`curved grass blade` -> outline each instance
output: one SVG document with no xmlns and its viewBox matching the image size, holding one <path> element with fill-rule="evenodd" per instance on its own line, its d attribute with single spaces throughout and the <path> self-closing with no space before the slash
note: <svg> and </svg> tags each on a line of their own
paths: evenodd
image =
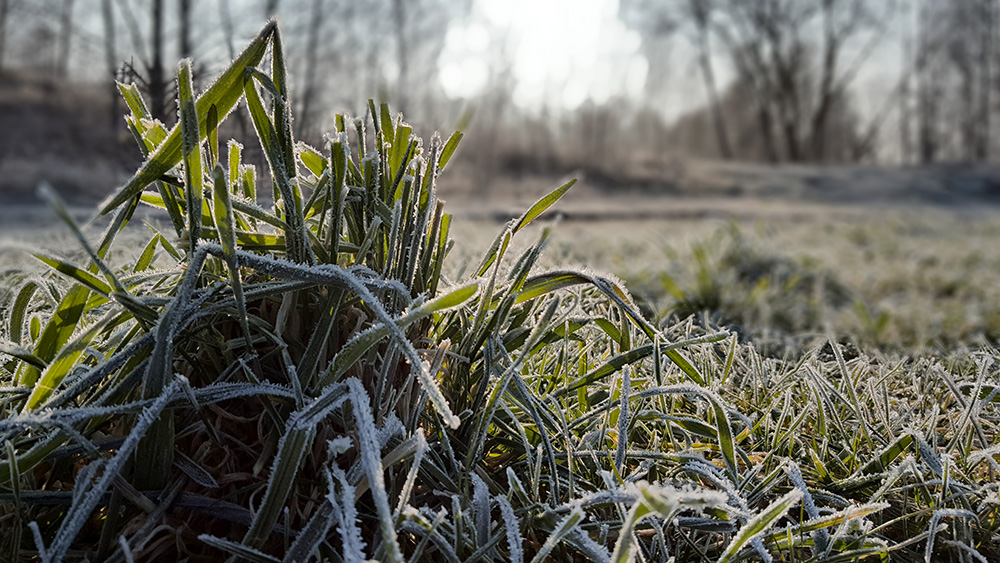
<svg viewBox="0 0 1000 563">
<path fill-rule="evenodd" d="M 790 508 L 801 500 L 802 492 L 794 488 L 749 520 L 735 535 L 718 560 L 719 563 L 726 563 L 737 560 L 739 552 L 756 539 L 760 539 L 763 533 L 776 524 L 779 519 L 787 513 Z"/>
<path fill-rule="evenodd" d="M 8 323 L 8 336 L 11 341 L 16 344 L 20 344 L 23 338 L 23 332 L 25 315 L 32 298 L 39 287 L 39 283 L 33 280 L 29 280 L 19 289 L 15 298 L 11 304 L 10 309 Z"/>
<path fill-rule="evenodd" d="M 237 311 L 248 347 L 251 343 L 252 338 L 239 267 L 236 255 L 237 245 L 234 214 L 230 196 L 230 189 L 227 184 L 225 171 L 220 163 L 213 168 L 214 219 L 223 252 L 223 256 L 230 274 L 230 281 L 236 300 Z"/>
<path fill-rule="evenodd" d="M 85 312 L 90 290 L 83 285 L 74 285 L 66 294 L 60 302 L 39 336 L 33 353 L 46 362 L 51 362 L 70 339 Z M 18 384 L 26 386 L 34 386 L 39 374 L 38 370 L 30 366 L 18 378 Z"/>
<path fill-rule="evenodd" d="M 512 234 L 516 234 L 520 230 L 525 227 L 544 212 L 555 203 L 576 183 L 576 179 L 573 179 L 544 196 L 533 204 L 517 221 L 512 228 Z"/>
<path fill-rule="evenodd" d="M 465 135 L 461 130 L 456 130 L 449 138 L 445 144 L 438 162 L 438 168 L 443 171 L 457 150 L 459 144 Z"/>
<path fill-rule="evenodd" d="M 545 560 L 551 552 L 559 543 L 565 537 L 572 532 L 583 519 L 586 513 L 578 506 L 573 508 L 569 514 L 559 521 L 542 546 L 532 559 L 530 563 L 540 563 Z"/>
<path fill-rule="evenodd" d="M 18 359 L 30 365 L 39 370 L 45 370 L 48 364 L 40 358 L 33 354 L 28 350 L 14 343 L 0 340 L 0 353 L 2 353 Z"/>
</svg>

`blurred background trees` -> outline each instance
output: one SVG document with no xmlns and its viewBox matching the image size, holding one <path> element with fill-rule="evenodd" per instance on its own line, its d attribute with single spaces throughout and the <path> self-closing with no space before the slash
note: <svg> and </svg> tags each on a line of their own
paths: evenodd
<svg viewBox="0 0 1000 563">
<path fill-rule="evenodd" d="M 493 174 L 558 174 L 580 169 L 610 178 L 656 172 L 686 158 L 786 163 L 840 163 L 927 164 L 945 162 L 990 162 L 998 159 L 997 114 L 1000 109 L 996 0 L 638 0 L 524 3 L 487 0 L 25 0 L 0 0 L 0 92 L 28 81 L 52 92 L 71 82 L 78 93 L 90 83 L 106 100 L 101 120 L 110 131 L 120 129 L 120 104 L 108 84 L 112 79 L 137 81 L 146 92 L 152 113 L 165 122 L 173 122 L 173 61 L 191 56 L 202 88 L 269 16 L 280 18 L 292 77 L 292 94 L 299 134 L 314 142 L 332 128 L 331 115 L 338 110 L 363 114 L 367 98 L 389 101 L 426 135 L 434 129 L 449 130 L 472 114 L 464 152 L 486 183 Z M 548 28 L 523 26 L 534 18 L 559 29 L 578 11 L 600 11 L 603 31 L 587 40 L 607 58 L 529 79 L 521 43 Z M 616 161 L 616 170 L 587 170 L 597 161 Z M 572 29 L 553 39 L 555 46 L 572 38 Z M 541 49 L 532 55 L 541 61 L 554 56 Z"/>
</svg>

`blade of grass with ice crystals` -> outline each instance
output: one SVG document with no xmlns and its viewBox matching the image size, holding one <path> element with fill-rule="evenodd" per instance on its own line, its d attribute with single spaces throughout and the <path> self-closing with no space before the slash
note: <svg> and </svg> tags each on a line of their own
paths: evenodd
<svg viewBox="0 0 1000 563">
<path fill-rule="evenodd" d="M 584 519 L 585 514 L 579 506 L 575 506 L 564 518 L 559 521 L 531 562 L 532 563 L 540 563 L 545 560 L 549 554 L 558 544 L 567 535 Z"/>
<path fill-rule="evenodd" d="M 208 142 L 208 159 L 209 157 L 208 167 L 213 168 L 220 163 L 218 136 L 218 107 L 213 104 L 209 106 L 208 113 L 206 117 L 206 126 Z"/>
<path fill-rule="evenodd" d="M 446 166 L 456 151 L 460 143 L 464 136 L 463 132 L 459 130 L 453 133 L 445 144 L 440 157 L 438 164 L 439 169 L 444 170 Z"/>
<path fill-rule="evenodd" d="M 969 510 L 961 509 L 939 509 L 934 512 L 928 527 L 928 539 L 925 547 L 924 560 L 927 563 L 934 561 L 934 544 L 937 533 L 940 520 L 946 517 L 953 518 L 969 518 L 978 521 L 979 517 L 976 513 Z"/>
<path fill-rule="evenodd" d="M 277 137 L 286 167 L 285 171 L 289 178 L 296 176 L 294 149 L 294 141 L 291 128 L 291 100 L 288 93 L 286 69 L 283 52 L 283 44 L 279 29 L 275 28 L 272 40 L 272 69 L 271 78 L 277 95 L 274 100 L 274 120 Z"/>
<path fill-rule="evenodd" d="M 515 514 L 512 506 L 506 496 L 501 495 L 497 495 L 494 499 L 499 506 L 502 519 L 503 519 L 508 545 L 508 556 L 511 563 L 523 563 L 523 556 L 522 539 L 520 529 L 520 524 Z"/>
<path fill-rule="evenodd" d="M 260 505 L 254 516 L 253 522 L 242 540 L 242 544 L 251 548 L 260 548 L 270 535 L 284 508 L 285 503 L 295 484 L 300 467 L 315 438 L 316 430 L 312 425 L 302 424 L 301 418 L 297 413 L 289 417 L 286 430 L 280 439 L 268 483 Z M 329 393 L 342 392 L 337 387 L 329 391 Z"/>
<path fill-rule="evenodd" d="M 478 474 L 472 472 L 471 477 L 473 485 L 473 518 L 475 526 L 475 534 L 476 546 L 480 547 L 486 544 L 489 540 L 490 518 L 490 512 L 489 491 L 486 484 Z"/>
<path fill-rule="evenodd" d="M 240 561 L 247 561 L 253 563 L 282 563 L 279 559 L 243 544 L 208 534 L 200 534 L 197 539 L 204 543 L 229 554 L 238 557 Z"/>
<path fill-rule="evenodd" d="M 890 502 L 880 502 L 850 506 L 834 513 L 820 516 L 795 525 L 787 529 L 773 532 L 762 539 L 766 545 L 773 545 L 778 549 L 790 549 L 794 544 L 786 539 L 789 535 L 795 538 L 803 536 L 835 526 L 839 526 L 851 520 L 868 516 L 890 508 Z"/>
<path fill-rule="evenodd" d="M 225 172 L 221 164 L 216 164 L 213 171 L 214 218 L 225 261 L 230 274 L 230 281 L 236 301 L 236 305 L 240 323 L 247 341 L 247 346 L 251 345 L 252 335 L 250 328 L 238 262 L 235 254 L 237 247 L 235 229 L 235 220 L 230 195 L 230 189 L 227 184 Z"/>
<path fill-rule="evenodd" d="M 61 561 L 71 547 L 96 506 L 101 503 L 113 480 L 119 477 L 142 439 L 163 411 L 172 397 L 178 386 L 176 382 L 171 382 L 160 396 L 140 413 L 130 432 L 111 458 L 104 462 L 99 472 L 100 476 L 82 493 L 79 501 L 72 504 L 64 517 L 50 549 L 54 560 Z"/>
<path fill-rule="evenodd" d="M 294 160 L 287 162 L 280 135 L 267 114 L 256 88 L 256 80 L 268 88 L 276 98 L 280 95 L 274 92 L 275 86 L 272 81 L 258 71 L 248 70 L 244 86 L 244 90 L 253 123 L 274 179 L 275 188 L 279 191 L 284 204 L 284 219 L 288 226 L 285 232 L 288 258 L 294 262 L 311 264 L 315 262 L 308 245 L 308 238 L 302 212 L 300 199 L 293 184 Z"/>
<path fill-rule="evenodd" d="M 14 343 L 19 345 L 22 341 L 25 315 L 27 308 L 40 285 L 35 280 L 29 280 L 18 290 L 17 294 L 10 307 L 8 323 L 8 337 Z"/>
<path fill-rule="evenodd" d="M 92 264 L 88 271 L 99 270 L 114 287 L 116 292 L 127 293 L 117 277 L 105 263 L 100 254 L 93 249 L 79 227 L 66 208 L 61 199 L 52 187 L 44 182 L 39 189 L 39 194 L 71 230 L 81 245 L 91 258 Z"/>
<path fill-rule="evenodd" d="M 842 380 L 849 393 L 851 407 L 854 412 L 860 428 L 862 437 L 864 438 L 870 450 L 873 450 L 875 447 L 868 429 L 868 424 L 869 414 L 859 400 L 855 387 L 856 383 L 852 374 L 848 369 L 839 345 L 833 337 L 829 337 L 829 342 L 830 346 L 834 353 L 838 365 L 842 373 Z"/>
<path fill-rule="evenodd" d="M 264 56 L 268 42 L 276 28 L 276 22 L 272 19 L 228 68 L 198 99 L 196 111 L 197 115 L 207 117 L 208 108 L 212 105 L 216 105 L 221 123 L 237 103 L 244 93 L 243 79 L 245 70 L 257 64 Z M 105 214 L 137 195 L 146 187 L 181 161 L 182 153 L 180 123 L 171 130 L 168 137 L 153 152 L 128 183 L 101 205 L 101 213 Z M 198 143 L 202 140 L 207 132 L 206 124 L 202 121 L 199 125 Z"/>
<path fill-rule="evenodd" d="M 302 529 L 298 533 L 282 559 L 283 563 L 298 563 L 310 560 L 310 555 L 318 549 L 321 543 L 325 541 L 330 530 L 335 529 L 333 525 L 337 516 L 336 511 L 340 508 L 334 506 L 328 498 L 334 493 L 330 491 L 327 498 L 320 503 Z"/>
<path fill-rule="evenodd" d="M 739 552 L 757 539 L 771 527 L 776 524 L 778 520 L 786 514 L 790 508 L 801 500 L 802 492 L 797 489 L 792 489 L 782 497 L 771 504 L 765 509 L 752 518 L 737 532 L 720 557 L 717 563 L 726 563 L 737 560 Z"/>
<path fill-rule="evenodd" d="M 0 340 L 0 352 L 18 359 L 31 365 L 40 370 L 44 370 L 47 366 L 46 362 L 36 356 L 29 351 L 11 342 L 7 342 Z"/>
<path fill-rule="evenodd" d="M 428 448 L 427 441 L 423 429 L 418 428 L 415 433 L 417 438 L 416 443 L 416 449 L 414 453 L 414 457 L 406 479 L 400 493 L 394 513 L 397 523 L 402 516 L 405 508 L 409 502 L 422 460 Z"/>
<path fill-rule="evenodd" d="M 126 120 L 134 135 L 144 161 L 148 157 L 150 152 L 155 150 L 167 136 L 159 122 L 154 122 L 155 127 L 147 127 L 146 123 L 150 121 L 151 116 L 135 84 L 128 84 L 118 83 L 118 89 L 132 113 Z M 178 204 L 174 189 L 155 179 L 153 183 L 167 205 L 165 206 L 175 231 L 179 236 L 183 229 L 183 210 Z"/>
<path fill-rule="evenodd" d="M 173 338 L 185 316 L 207 255 L 203 246 L 192 253 L 183 279 L 175 297 L 161 317 L 155 329 L 155 341 L 149 364 L 143 376 L 142 395 L 144 399 L 155 399 L 161 396 L 172 377 L 173 353 Z M 174 417 L 172 411 L 168 411 L 153 423 L 136 452 L 135 461 L 136 486 L 141 490 L 161 490 L 167 482 L 172 464 L 174 444 Z"/>
<path fill-rule="evenodd" d="M 90 291 L 84 285 L 74 285 L 66 294 L 60 302 L 46 324 L 39 337 L 34 350 L 34 354 L 46 362 L 51 362 L 69 340 L 76 328 L 85 311 Z M 33 386 L 36 382 L 40 372 L 34 367 L 28 366 L 20 375 L 18 379 L 18 385 Z"/>
<path fill-rule="evenodd" d="M 512 228 L 512 234 L 516 234 L 520 230 L 525 227 L 544 212 L 555 203 L 576 183 L 576 179 L 572 179 L 535 202 L 517 221 Z"/>
<path fill-rule="evenodd" d="M 630 369 L 623 369 L 622 372 L 620 396 L 620 402 L 618 422 L 618 442 L 614 462 L 619 474 L 625 475 L 624 466 L 628 441 L 628 430 L 630 419 L 629 407 L 628 402 L 631 389 Z"/>
<path fill-rule="evenodd" d="M 483 276 L 494 262 L 499 262 L 503 257 L 513 235 L 509 226 L 498 234 L 484 256 L 483 260 L 476 271 L 476 276 Z"/>
<path fill-rule="evenodd" d="M 667 520 L 671 520 L 681 506 L 667 495 L 654 494 L 644 482 L 638 485 L 640 493 L 638 497 L 623 520 L 614 549 L 610 557 L 611 563 L 627 563 L 634 559 L 631 554 L 634 541 L 634 531 L 637 524 L 648 517 L 659 516 Z"/>
<path fill-rule="evenodd" d="M 105 297 L 109 297 L 114 291 L 109 285 L 95 275 L 85 270 L 54 257 L 37 252 L 33 256 L 56 271 L 66 276 L 84 286 L 91 291 L 95 292 Z"/>
<path fill-rule="evenodd" d="M 379 522 L 386 559 L 390 561 L 402 561 L 403 557 L 397 540 L 396 529 L 384 483 L 384 471 L 379 450 L 375 420 L 369 403 L 370 399 L 361 382 L 354 377 L 347 381 L 357 427 L 361 457 L 360 462 L 367 475 Z"/>
<path fill-rule="evenodd" d="M 352 366 L 374 345 L 391 334 L 391 328 L 384 324 L 372 327 L 361 333 L 349 342 L 338 352 L 331 365 L 318 381 L 321 388 L 334 382 Z M 478 284 L 472 283 L 455 289 L 428 302 L 412 310 L 394 323 L 400 329 L 404 329 L 414 322 L 434 313 L 440 312 L 460 306 L 477 294 L 479 288 Z"/>
<path fill-rule="evenodd" d="M 27 413 L 38 408 L 64 380 L 95 336 L 106 327 L 107 322 L 113 318 L 114 313 L 110 313 L 94 324 L 76 338 L 63 346 L 41 374 L 25 404 L 22 412 Z"/>
<path fill-rule="evenodd" d="M 178 78 L 179 125 L 182 139 L 182 158 L 185 181 L 185 195 L 187 203 L 189 242 L 189 252 L 194 252 L 197 246 L 202 224 L 203 205 L 202 201 L 203 181 L 201 150 L 201 138 L 199 134 L 199 119 L 193 92 L 190 59 L 183 59 L 180 64 Z"/>
<path fill-rule="evenodd" d="M 155 234 L 148 242 L 134 264 L 132 269 L 133 273 L 138 273 L 147 270 L 152 263 L 155 255 L 156 247 L 161 236 Z"/>
<path fill-rule="evenodd" d="M 633 349 L 613 357 L 604 363 L 583 376 L 552 392 L 552 397 L 557 398 L 585 387 L 609 376 L 627 365 L 633 364 L 651 355 L 656 347 L 653 343 L 633 348 Z M 717 342 L 728 337 L 723 333 L 715 333 L 667 345 L 659 344 L 659 350 L 665 354 L 683 347 Z M 704 382 L 696 381 L 703 386 Z"/>
</svg>

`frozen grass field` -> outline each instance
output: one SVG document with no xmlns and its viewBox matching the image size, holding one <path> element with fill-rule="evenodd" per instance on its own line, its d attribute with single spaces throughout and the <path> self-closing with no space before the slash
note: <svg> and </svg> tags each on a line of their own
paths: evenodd
<svg viewBox="0 0 1000 563">
<path fill-rule="evenodd" d="M 550 185 L 502 223 L 456 196 L 456 219 L 433 186 L 448 172 L 462 134 L 423 143 L 386 104 L 371 103 L 364 119 L 338 115 L 334 134 L 322 148 L 294 142 L 280 33 L 272 21 L 209 89 L 195 97 L 189 60 L 178 69 L 180 123 L 171 133 L 150 118 L 135 86 L 120 87 L 130 109 L 127 123 L 147 158 L 137 174 L 101 205 L 105 227 L 86 229 L 50 190 L 48 222 L 5 234 L 0 304 L 0 559 L 14 561 L 364 561 L 861 561 L 990 561 L 1000 558 L 998 327 L 996 218 L 987 207 L 922 207 L 716 198 L 707 204 L 636 196 L 643 212 L 631 216 L 599 199 L 573 199 L 573 182 Z M 243 102 L 268 162 L 264 171 L 245 164 L 240 144 L 219 142 L 216 119 Z M 151 230 L 140 226 L 135 206 L 162 209 Z M 571 218 L 553 229 L 544 219 L 561 208 Z M 257 193 L 272 178 L 274 199 Z"/>
</svg>

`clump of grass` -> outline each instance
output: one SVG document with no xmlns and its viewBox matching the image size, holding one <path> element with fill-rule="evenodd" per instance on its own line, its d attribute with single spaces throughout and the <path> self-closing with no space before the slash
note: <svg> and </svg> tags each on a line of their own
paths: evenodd
<svg viewBox="0 0 1000 563">
<path fill-rule="evenodd" d="M 689 253 L 682 255 L 672 249 L 666 249 L 667 261 L 628 275 L 627 280 L 650 315 L 666 322 L 676 322 L 692 316 L 709 318 L 711 323 L 726 326 L 778 354 L 802 347 L 799 340 L 822 335 L 833 322 L 836 314 L 854 301 L 853 293 L 829 270 L 812 260 L 791 257 L 769 250 L 747 235 L 735 224 L 730 224 L 707 239 L 694 242 Z"/>
<path fill-rule="evenodd" d="M 344 561 L 741 560 L 754 558 L 802 561 L 995 556 L 996 356 L 948 366 L 926 363 L 886 365 L 879 359 L 808 354 L 796 364 L 767 360 L 726 332 L 684 321 L 659 329 L 643 317 L 620 281 L 585 270 L 536 271 L 550 231 L 511 261 L 510 242 L 572 186 L 559 187 L 505 227 L 468 281 L 442 277 L 450 223 L 433 187 L 454 153 L 462 134 L 424 145 L 386 105 L 369 104 L 368 121 L 340 116 L 323 151 L 293 140 L 280 35 L 271 22 L 209 90 L 194 98 L 188 62 L 179 69 L 180 122 L 171 132 L 150 119 L 134 86 L 120 86 L 131 111 L 127 121 L 147 159 L 133 179 L 102 206 L 112 223 L 95 245 L 49 195 L 86 254 L 79 263 L 39 250 L 35 254 L 52 273 L 20 282 L 2 319 L 0 509 L 2 557 L 12 560 L 134 560 Z M 217 126 L 243 100 L 267 160 L 275 203 L 262 204 L 256 171 L 243 163 L 239 144 L 218 145 Z M 165 209 L 171 230 L 153 233 L 134 264 L 108 263 L 114 243 L 140 203 Z"/>
</svg>

